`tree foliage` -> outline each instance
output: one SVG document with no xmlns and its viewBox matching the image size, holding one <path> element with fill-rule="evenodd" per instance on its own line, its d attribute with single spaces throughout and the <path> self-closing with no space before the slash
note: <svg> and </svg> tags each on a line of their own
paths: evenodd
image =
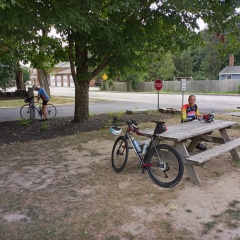
<svg viewBox="0 0 240 240">
<path fill-rule="evenodd" d="M 159 51 L 165 53 L 185 49 L 201 36 L 195 31 L 198 27 L 197 20 L 200 16 L 209 26 L 210 30 L 221 33 L 230 26 L 235 25 L 235 8 L 239 6 L 239 1 L 231 0 L 220 1 L 200 0 L 170 0 L 154 1 L 124 0 L 118 1 L 106 0 L 102 1 L 96 0 L 72 0 L 64 1 L 42 0 L 13 0 L 0 6 L 0 22 L 1 40 L 0 49 L 4 46 L 10 47 L 16 60 L 35 61 L 35 65 L 48 57 L 48 51 L 52 51 L 51 56 L 55 59 L 61 59 L 65 53 L 56 40 L 51 46 L 51 40 L 38 32 L 51 26 L 55 27 L 67 44 L 68 58 L 71 64 L 72 75 L 75 83 L 75 106 L 74 121 L 87 121 L 89 113 L 89 81 L 107 67 L 110 75 L 117 72 L 125 72 L 142 68 L 144 55 L 149 52 Z M 46 43 L 42 44 L 46 39 Z"/>
</svg>

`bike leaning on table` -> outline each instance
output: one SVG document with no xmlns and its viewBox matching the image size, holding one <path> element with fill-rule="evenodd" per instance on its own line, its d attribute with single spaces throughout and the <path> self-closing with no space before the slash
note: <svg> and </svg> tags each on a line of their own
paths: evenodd
<svg viewBox="0 0 240 240">
<path fill-rule="evenodd" d="M 42 110 L 42 103 L 36 102 L 34 102 L 34 97 L 28 97 L 24 99 L 24 102 L 27 103 L 23 105 L 20 110 L 20 114 L 22 118 L 27 120 L 29 119 L 33 119 L 37 118 L 41 119 L 43 115 Z M 56 116 L 57 112 L 56 107 L 52 104 L 47 104 L 47 118 L 53 118 Z"/>
<path fill-rule="evenodd" d="M 145 133 L 141 132 L 138 127 L 136 121 L 127 119 L 119 119 L 114 117 L 112 125 L 110 132 L 115 135 L 121 135 L 121 128 L 118 127 L 117 122 L 121 122 L 126 124 L 126 130 L 124 135 L 118 137 L 115 142 L 113 146 L 111 159 L 112 165 L 113 170 L 117 173 L 121 172 L 125 167 L 128 159 L 129 153 L 129 144 L 131 145 L 139 161 L 140 165 L 142 169 L 142 174 L 146 169 L 149 175 L 149 176 L 154 183 L 159 186 L 165 188 L 169 188 L 173 187 L 178 184 L 181 180 L 184 172 L 184 166 L 183 161 L 180 155 L 171 145 L 165 144 L 157 144 L 158 133 L 159 135 L 167 130 L 165 123 L 160 121 L 152 121 L 156 123 L 156 127 L 153 134 Z M 139 143 L 131 135 L 131 133 L 141 136 L 149 138 L 147 142 L 146 140 L 142 149 Z"/>
</svg>

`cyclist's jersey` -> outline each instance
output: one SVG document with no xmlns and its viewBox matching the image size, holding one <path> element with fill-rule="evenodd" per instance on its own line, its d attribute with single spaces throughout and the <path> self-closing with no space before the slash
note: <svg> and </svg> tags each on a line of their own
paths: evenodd
<svg viewBox="0 0 240 240">
<path fill-rule="evenodd" d="M 184 104 L 186 105 L 183 105 L 181 110 L 182 116 L 182 120 L 185 121 L 191 121 L 195 119 L 196 119 L 196 117 L 200 116 L 200 114 L 198 110 L 198 108 L 196 104 L 195 103 L 193 107 L 192 107 L 188 104 Z"/>
<path fill-rule="evenodd" d="M 44 89 L 40 87 L 38 91 L 38 96 L 44 100 L 42 101 L 49 101 L 49 97 L 45 90 L 46 89 Z"/>
</svg>

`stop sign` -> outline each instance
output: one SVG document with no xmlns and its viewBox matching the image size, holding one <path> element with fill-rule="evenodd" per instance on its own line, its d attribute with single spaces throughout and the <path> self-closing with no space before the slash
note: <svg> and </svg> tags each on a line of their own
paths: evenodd
<svg viewBox="0 0 240 240">
<path fill-rule="evenodd" d="M 158 79 L 156 80 L 155 81 L 154 86 L 157 91 L 158 89 L 158 91 L 162 89 L 162 81 Z"/>
</svg>

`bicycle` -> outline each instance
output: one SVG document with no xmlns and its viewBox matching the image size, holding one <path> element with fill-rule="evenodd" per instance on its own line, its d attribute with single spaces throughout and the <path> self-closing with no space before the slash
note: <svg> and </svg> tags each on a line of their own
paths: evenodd
<svg viewBox="0 0 240 240">
<path fill-rule="evenodd" d="M 22 118 L 27 120 L 29 119 L 33 119 L 36 117 L 36 113 L 41 119 L 43 115 L 42 110 L 42 104 L 38 102 L 34 102 L 34 97 L 27 97 L 23 99 L 26 104 L 23 105 L 20 110 L 20 114 Z M 53 118 L 56 116 L 57 112 L 56 107 L 52 104 L 47 104 L 47 118 Z M 39 106 L 38 108 L 34 105 L 37 104 L 39 104 Z"/>
<path fill-rule="evenodd" d="M 173 187 L 178 184 L 181 180 L 184 172 L 184 166 L 182 158 L 178 152 L 171 146 L 166 144 L 156 144 L 157 133 L 158 135 L 166 131 L 167 129 L 165 122 L 159 121 L 151 121 L 157 123 L 153 134 L 145 133 L 141 132 L 138 127 L 136 121 L 127 119 L 118 119 L 114 117 L 112 125 L 110 128 L 110 132 L 115 135 L 120 135 L 122 130 L 122 129 L 117 126 L 117 122 L 122 122 L 128 125 L 127 126 L 125 134 L 118 137 L 115 142 L 112 150 L 111 161 L 113 170 L 117 173 L 121 172 L 125 167 L 128 159 L 129 153 L 129 142 L 132 147 L 139 161 L 143 174 L 147 169 L 149 176 L 154 183 L 159 186 L 165 188 L 169 188 Z M 149 138 L 150 140 L 146 141 L 144 145 L 143 150 L 139 145 L 135 139 L 129 135 L 132 133 Z"/>
</svg>

